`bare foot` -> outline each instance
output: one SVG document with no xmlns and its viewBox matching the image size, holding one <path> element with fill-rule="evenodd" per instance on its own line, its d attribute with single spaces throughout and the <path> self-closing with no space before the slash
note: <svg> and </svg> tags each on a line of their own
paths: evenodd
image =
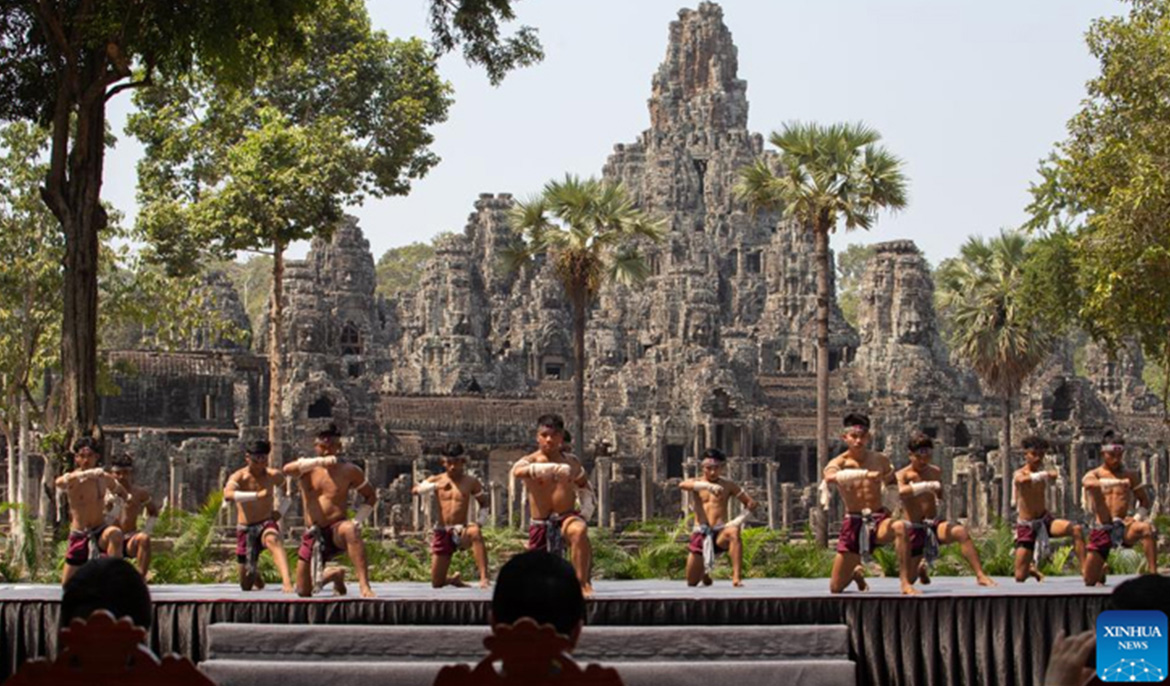
<svg viewBox="0 0 1170 686">
<path fill-rule="evenodd" d="M 977 576 L 977 584 L 981 586 L 991 587 L 998 586 L 997 582 L 996 582 L 991 578 L 985 575 L 980 575 L 982 576 Z"/>
<path fill-rule="evenodd" d="M 582 586 L 582 590 L 583 596 L 588 598 L 594 596 L 594 590 L 590 582 Z"/>
<path fill-rule="evenodd" d="M 360 593 L 362 597 L 367 598 L 371 598 L 376 597 L 375 593 L 370 586 L 366 585 L 362 585 L 360 589 Z"/>
<path fill-rule="evenodd" d="M 1033 564 L 1028 571 L 1028 575 L 1034 578 L 1039 582 L 1043 582 L 1045 577 L 1039 570 L 1037 566 Z"/>
<path fill-rule="evenodd" d="M 490 587 L 490 581 L 486 578 L 481 578 L 477 586 L 482 589 L 486 589 Z"/>
<path fill-rule="evenodd" d="M 863 565 L 857 565 L 853 572 L 852 580 L 857 586 L 859 591 L 863 592 L 867 592 L 869 588 L 865 575 L 865 569 Z"/>
<path fill-rule="evenodd" d="M 742 587 L 743 583 L 741 579 L 737 579 L 733 578 L 732 583 L 733 587 Z"/>
<path fill-rule="evenodd" d="M 291 593 L 295 592 L 294 586 L 290 583 L 282 583 L 282 593 Z"/>
<path fill-rule="evenodd" d="M 907 595 L 921 595 L 921 591 L 913 587 L 913 585 L 908 583 L 903 583 L 901 589 L 902 594 Z"/>
<path fill-rule="evenodd" d="M 704 574 L 702 578 L 702 583 L 704 586 L 708 586 L 712 585 L 713 581 L 711 577 L 707 574 Z"/>
<path fill-rule="evenodd" d="M 463 581 L 461 577 L 461 573 L 456 572 L 446 579 L 446 585 L 462 588 L 468 585 Z"/>
<path fill-rule="evenodd" d="M 925 561 L 919 563 L 917 574 L 918 581 L 924 585 L 928 585 L 931 583 L 931 579 L 929 575 L 929 568 Z"/>
</svg>

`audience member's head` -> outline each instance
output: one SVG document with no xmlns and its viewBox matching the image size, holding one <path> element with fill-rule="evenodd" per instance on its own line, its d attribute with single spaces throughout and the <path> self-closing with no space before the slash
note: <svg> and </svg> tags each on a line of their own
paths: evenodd
<svg viewBox="0 0 1170 686">
<path fill-rule="evenodd" d="M 561 634 L 570 639 L 571 647 L 575 647 L 585 619 L 585 603 L 580 584 L 570 563 L 561 557 L 542 551 L 530 551 L 512 557 L 501 569 L 497 579 L 492 602 L 492 623 L 511 624 L 523 617 L 531 618 L 539 624 L 550 624 Z"/>
<path fill-rule="evenodd" d="M 116 618 L 129 617 L 137 627 L 147 629 L 151 627 L 152 611 L 150 594 L 142 576 L 130 563 L 118 558 L 102 558 L 85 563 L 64 586 L 60 614 L 60 627 L 67 627 L 74 618 L 87 619 L 95 610 L 106 609 Z"/>
<path fill-rule="evenodd" d="M 1115 588 L 1110 597 L 1110 604 L 1113 610 L 1158 610 L 1170 617 L 1170 577 L 1157 574 L 1145 574 L 1121 583 Z"/>
</svg>

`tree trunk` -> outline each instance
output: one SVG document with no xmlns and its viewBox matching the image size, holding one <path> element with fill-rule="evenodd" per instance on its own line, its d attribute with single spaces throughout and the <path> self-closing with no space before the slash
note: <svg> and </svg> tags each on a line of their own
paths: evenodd
<svg viewBox="0 0 1170 686">
<path fill-rule="evenodd" d="M 1000 461 L 1001 485 L 1001 518 L 1005 523 L 1011 521 L 1011 487 L 1012 477 L 1011 448 L 1012 444 L 1011 432 L 1012 398 L 1009 394 L 1004 400 L 1003 411 L 1003 428 L 1001 432 Z"/>
<path fill-rule="evenodd" d="M 107 57 L 104 47 L 91 49 L 74 69 L 64 69 L 56 88 L 56 102 L 53 116 L 50 167 L 42 193 L 45 203 L 60 223 L 65 235 L 63 312 L 61 349 L 63 390 L 62 419 L 70 441 L 81 436 L 100 436 L 97 427 L 97 335 L 99 235 L 106 228 L 108 218 L 101 204 L 101 190 L 104 162 L 106 113 L 105 106 Z"/>
<path fill-rule="evenodd" d="M 819 223 L 815 228 L 815 256 L 817 271 L 816 347 L 817 458 L 818 472 L 814 479 L 818 481 L 829 460 L 829 422 L 828 418 L 829 390 L 829 318 L 830 282 L 829 240 L 828 225 Z M 815 534 L 818 546 L 826 547 L 828 543 L 828 516 L 820 518 Z"/>
<path fill-rule="evenodd" d="M 587 471 L 592 468 L 592 455 L 588 454 L 588 445 L 586 439 L 584 397 L 586 363 L 585 346 L 585 335 L 588 305 L 586 296 L 582 287 L 579 292 L 572 295 L 574 340 L 575 373 L 574 378 L 575 383 L 574 390 L 575 410 L 577 423 L 575 428 L 574 439 L 578 449 L 574 451 L 580 458 Z"/>
<path fill-rule="evenodd" d="M 270 306 L 269 358 L 270 370 L 269 409 L 269 440 L 271 444 L 271 462 L 273 467 L 279 467 L 283 462 L 283 417 L 282 413 L 283 391 L 283 274 L 284 268 L 283 251 L 284 247 L 279 240 L 274 243 L 273 275 Z"/>
</svg>

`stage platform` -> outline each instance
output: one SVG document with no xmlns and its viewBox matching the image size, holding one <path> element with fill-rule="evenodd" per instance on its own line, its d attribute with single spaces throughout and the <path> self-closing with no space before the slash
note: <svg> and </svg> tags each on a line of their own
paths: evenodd
<svg viewBox="0 0 1170 686">
<path fill-rule="evenodd" d="M 917 597 L 901 596 L 896 579 L 871 578 L 869 593 L 829 594 L 827 579 L 747 579 L 743 588 L 733 588 L 728 581 L 717 581 L 713 587 L 692 589 L 676 581 L 597 581 L 595 597 L 588 604 L 588 624 L 708 626 L 715 632 L 719 625 L 806 624 L 846 624 L 849 629 L 851 658 L 858 663 L 858 683 L 887 685 L 992 684 L 1039 686 L 1051 644 L 1057 632 L 1073 633 L 1094 627 L 1096 615 L 1106 608 L 1110 591 L 1125 578 L 1112 576 L 1108 588 L 1086 588 L 1077 577 L 1052 577 L 1041 583 L 1018 584 L 1012 579 L 998 578 L 999 587 L 981 588 L 969 577 L 938 578 Z M 375 583 L 376 599 L 356 598 L 356 584 L 350 584 L 350 596 L 335 597 L 327 593 L 308 600 L 281 593 L 278 586 L 247 594 L 230 585 L 151 586 L 155 616 L 150 638 L 155 651 L 180 653 L 198 662 L 206 656 L 207 625 L 221 622 L 299 624 L 486 625 L 491 589 L 433 589 L 422 583 Z M 41 585 L 0 585 L 0 640 L 7 658 L 0 667 L 1 680 L 27 657 L 56 655 L 60 588 Z"/>
</svg>

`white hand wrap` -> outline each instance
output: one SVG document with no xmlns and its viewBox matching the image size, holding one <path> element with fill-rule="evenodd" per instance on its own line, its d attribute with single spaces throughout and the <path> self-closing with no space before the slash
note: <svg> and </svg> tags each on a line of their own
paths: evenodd
<svg viewBox="0 0 1170 686">
<path fill-rule="evenodd" d="M 839 483 L 846 483 L 866 478 L 870 470 L 860 469 L 841 469 L 836 472 L 836 481 Z"/>
<path fill-rule="evenodd" d="M 727 526 L 740 527 L 746 522 L 750 514 L 749 510 L 745 509 L 741 514 L 731 520 L 727 524 Z"/>
<path fill-rule="evenodd" d="M 1049 480 L 1049 473 L 1041 471 L 1043 472 L 1037 472 L 1030 475 L 1030 480 L 1035 483 L 1036 482 L 1041 482 Z"/>
<path fill-rule="evenodd" d="M 578 490 L 578 498 L 580 505 L 580 510 L 582 518 L 587 522 L 591 519 L 596 507 L 596 497 L 592 489 L 583 488 Z"/>
<path fill-rule="evenodd" d="M 937 492 L 941 490 L 941 483 L 937 481 L 925 481 L 911 484 L 912 495 L 916 496 L 929 492 Z"/>
<path fill-rule="evenodd" d="M 70 473 L 66 476 L 67 481 L 76 482 L 82 482 L 90 479 L 99 477 L 105 474 L 104 468 L 93 468 L 88 470 L 76 470 Z"/>
<path fill-rule="evenodd" d="M 1107 478 L 1098 478 L 1098 484 L 1102 489 L 1116 487 L 1123 487 L 1128 486 L 1129 482 L 1127 479 Z"/>
<path fill-rule="evenodd" d="M 359 525 L 364 525 L 374 512 L 374 507 L 367 503 L 363 503 L 357 510 L 354 518 L 354 522 Z"/>
<path fill-rule="evenodd" d="M 437 488 L 437 483 L 435 482 L 425 481 L 416 485 L 417 495 L 425 495 L 434 492 Z"/>
<path fill-rule="evenodd" d="M 721 485 L 704 481 L 696 480 L 693 485 L 693 489 L 696 491 L 706 491 L 715 496 L 719 496 L 723 493 L 724 489 Z"/>
<path fill-rule="evenodd" d="M 158 516 L 151 515 L 147 517 L 144 523 L 143 530 L 147 535 L 152 535 L 158 520 Z"/>
<path fill-rule="evenodd" d="M 240 491 L 236 491 L 233 496 L 233 500 L 238 503 L 253 502 L 258 499 L 258 492 Z"/>
<path fill-rule="evenodd" d="M 1136 510 L 1134 517 L 1134 520 L 1138 522 L 1143 522 L 1149 520 L 1149 512 L 1148 508 L 1139 506 Z"/>
<path fill-rule="evenodd" d="M 567 464 L 557 463 L 536 463 L 530 465 L 528 469 L 530 478 L 550 477 L 555 481 L 568 481 L 571 471 L 571 466 Z"/>
<path fill-rule="evenodd" d="M 337 458 L 334 456 L 325 456 L 327 457 L 307 458 L 301 458 L 296 463 L 298 471 L 302 475 L 318 467 L 328 467 L 337 463 Z"/>
</svg>

